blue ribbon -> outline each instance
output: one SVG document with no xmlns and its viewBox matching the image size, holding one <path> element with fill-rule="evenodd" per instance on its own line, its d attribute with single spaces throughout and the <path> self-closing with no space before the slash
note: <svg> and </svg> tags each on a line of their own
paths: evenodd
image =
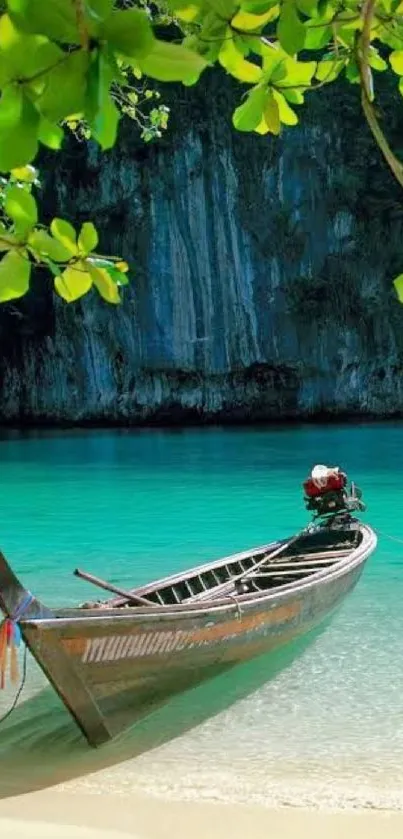
<svg viewBox="0 0 403 839">
<path fill-rule="evenodd" d="M 14 642 L 17 647 L 19 647 L 21 643 L 21 631 L 19 626 L 18 623 L 14 623 L 13 626 L 14 638 Z"/>
<path fill-rule="evenodd" d="M 27 593 L 21 602 L 17 606 L 14 613 L 11 618 L 12 622 L 17 622 L 22 616 L 34 599 L 34 597 L 29 591 Z"/>
</svg>

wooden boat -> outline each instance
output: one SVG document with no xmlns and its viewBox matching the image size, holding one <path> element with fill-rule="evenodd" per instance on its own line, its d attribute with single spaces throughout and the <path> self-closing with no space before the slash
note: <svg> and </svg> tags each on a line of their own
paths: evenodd
<svg viewBox="0 0 403 839">
<path fill-rule="evenodd" d="M 13 643 L 19 633 L 91 745 L 97 746 L 113 737 L 179 692 L 183 692 L 237 664 L 263 653 L 269 653 L 318 627 L 335 609 L 356 584 L 367 559 L 376 547 L 376 535 L 370 527 L 359 522 L 352 514 L 355 495 L 349 497 L 344 491 L 341 508 L 327 510 L 323 508 L 323 495 L 318 499 L 319 519 L 300 533 L 287 540 L 278 541 L 179 573 L 127 592 L 80 571 L 75 573 L 114 593 L 114 599 L 73 608 L 50 609 L 42 604 L 22 586 L 4 557 L 0 553 L 0 607 L 4 614 L 2 657 L 4 670 L 7 654 L 12 665 Z"/>
</svg>

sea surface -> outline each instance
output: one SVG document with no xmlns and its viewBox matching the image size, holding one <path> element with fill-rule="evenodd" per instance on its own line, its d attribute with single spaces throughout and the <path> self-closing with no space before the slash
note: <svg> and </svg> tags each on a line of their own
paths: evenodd
<svg viewBox="0 0 403 839">
<path fill-rule="evenodd" d="M 3 433 L 0 437 L 0 546 L 27 587 L 48 605 L 73 604 L 98 595 L 95 590 L 71 574 L 77 566 L 127 587 L 205 561 L 294 533 L 307 522 L 300 485 L 314 463 L 340 464 L 362 489 L 368 509 L 364 519 L 379 531 L 379 545 L 358 585 L 325 631 L 267 684 L 259 661 L 212 682 L 205 693 L 179 698 L 171 711 L 160 712 L 104 750 L 90 750 L 44 679 L 32 659 L 28 659 L 27 680 L 17 709 L 0 728 L 0 796 L 51 784 L 98 794 L 105 790 L 127 796 L 137 789 L 162 797 L 304 805 L 320 808 L 403 808 L 403 424 L 293 426 L 275 428 L 106 431 Z M 16 690 L 9 687 L 0 695 L 0 714 L 10 706 Z"/>
</svg>

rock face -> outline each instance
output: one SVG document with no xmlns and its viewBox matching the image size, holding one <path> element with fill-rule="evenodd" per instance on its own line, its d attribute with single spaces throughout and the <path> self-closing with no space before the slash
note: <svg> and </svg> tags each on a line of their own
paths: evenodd
<svg viewBox="0 0 403 839">
<path fill-rule="evenodd" d="M 46 158 L 45 208 L 49 217 L 58 213 L 77 221 L 92 217 L 102 232 L 102 249 L 125 257 L 134 267 L 133 280 L 121 307 L 111 308 L 94 295 L 70 307 L 54 298 L 48 277 L 39 277 L 29 297 L 20 304 L 3 306 L 0 315 L 0 421 L 19 423 L 117 423 L 257 420 L 352 415 L 397 415 L 403 412 L 403 309 L 395 300 L 390 279 L 403 269 L 403 196 L 386 168 L 362 120 L 355 91 L 338 90 L 313 97 L 301 116 L 301 128 L 288 130 L 281 139 L 240 135 L 231 128 L 231 112 L 241 92 L 222 76 L 209 75 L 201 89 L 167 89 L 166 99 L 172 108 L 171 130 L 159 145 L 140 146 L 130 123 L 122 128 L 120 147 L 102 156 L 94 149 L 71 143 L 64 154 Z M 392 138 L 402 136 L 392 103 Z"/>
</svg>

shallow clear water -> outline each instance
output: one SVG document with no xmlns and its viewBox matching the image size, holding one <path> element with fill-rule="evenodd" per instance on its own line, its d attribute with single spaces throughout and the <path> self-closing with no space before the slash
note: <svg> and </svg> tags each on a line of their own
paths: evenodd
<svg viewBox="0 0 403 839">
<path fill-rule="evenodd" d="M 362 488 L 369 509 L 365 519 L 382 533 L 401 539 L 402 543 L 380 536 L 379 547 L 354 593 L 349 597 L 324 634 L 285 671 L 224 711 L 172 741 L 164 731 L 158 742 L 169 741 L 151 750 L 135 748 L 136 731 L 118 747 L 89 755 L 64 711 L 48 692 L 43 699 L 27 702 L 0 736 L 1 763 L 12 752 L 17 787 L 29 763 L 27 755 L 56 766 L 52 779 L 96 793 L 106 789 L 125 794 L 138 787 L 158 795 L 263 801 L 267 803 L 308 803 L 314 806 L 403 806 L 403 520 L 402 516 L 403 424 L 257 429 L 116 432 L 102 431 L 7 435 L 0 438 L 1 546 L 26 585 L 49 604 L 82 602 L 95 591 L 70 573 L 77 565 L 125 586 L 296 532 L 306 521 L 300 484 L 315 461 L 340 464 Z M 36 692 L 44 681 L 30 660 L 25 699 Z M 13 697 L 9 689 L 0 699 L 0 711 Z M 214 689 L 225 699 L 226 681 Z M 185 713 L 179 701 L 177 716 Z"/>
</svg>

